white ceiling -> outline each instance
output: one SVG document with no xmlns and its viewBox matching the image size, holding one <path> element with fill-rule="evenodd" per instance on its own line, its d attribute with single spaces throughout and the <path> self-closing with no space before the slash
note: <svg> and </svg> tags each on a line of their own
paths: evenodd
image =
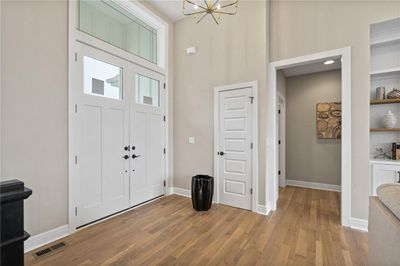
<svg viewBox="0 0 400 266">
<path fill-rule="evenodd" d="M 182 0 L 146 0 L 148 3 L 160 12 L 173 21 L 176 21 L 181 19 L 184 18 L 184 17 L 182 9 Z"/>
<path fill-rule="evenodd" d="M 308 64 L 285 69 L 282 70 L 285 76 L 288 77 L 296 76 L 315 73 L 327 71 L 331 70 L 340 69 L 341 67 L 341 63 L 340 59 L 337 58 L 333 64 L 329 65 L 324 65 L 324 61 L 312 63 Z"/>
</svg>

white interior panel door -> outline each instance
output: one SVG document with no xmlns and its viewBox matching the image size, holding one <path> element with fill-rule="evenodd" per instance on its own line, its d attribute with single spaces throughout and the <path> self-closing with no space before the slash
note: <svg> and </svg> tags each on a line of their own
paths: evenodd
<svg viewBox="0 0 400 266">
<path fill-rule="evenodd" d="M 165 94 L 164 87 L 164 80 L 163 76 L 153 72 L 142 69 L 137 71 L 134 78 L 135 82 L 132 95 L 131 130 L 131 152 L 132 156 L 131 167 L 131 182 L 130 186 L 131 204 L 133 206 L 144 202 L 165 194 L 165 189 L 164 185 L 165 177 L 165 132 L 164 109 Z"/>
<path fill-rule="evenodd" d="M 250 210 L 252 209 L 252 154 L 251 150 L 252 134 L 252 108 L 251 106 L 252 88 L 243 88 L 241 89 L 223 91 L 219 93 L 219 164 L 219 187 L 220 203 L 232 206 Z"/>
<path fill-rule="evenodd" d="M 78 135 L 79 151 L 75 160 L 78 168 L 78 184 L 79 188 L 76 214 L 79 221 L 78 226 L 83 225 L 125 209 L 129 207 L 129 158 L 124 157 L 126 153 L 123 147 L 129 145 L 129 92 L 124 90 L 127 80 L 123 80 L 124 69 L 121 61 L 101 52 L 87 49 L 82 52 L 77 61 L 81 80 L 79 88 L 75 113 L 78 121 Z"/>
</svg>

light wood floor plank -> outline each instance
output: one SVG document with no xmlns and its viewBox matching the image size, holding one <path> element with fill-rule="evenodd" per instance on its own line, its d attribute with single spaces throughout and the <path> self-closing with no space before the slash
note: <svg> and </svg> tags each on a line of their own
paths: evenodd
<svg viewBox="0 0 400 266">
<path fill-rule="evenodd" d="M 264 216 L 248 211 L 215 204 L 209 212 L 199 214 L 192 209 L 190 199 L 176 195 L 165 197 L 151 203 L 95 225 L 83 229 L 63 239 L 67 246 L 59 250 L 35 259 L 32 251 L 25 255 L 26 265 L 175 265 L 366 265 L 367 247 L 368 242 L 366 233 L 345 228 L 340 225 L 340 193 L 301 188 L 287 187 L 281 190 L 277 210 L 268 216 Z"/>
</svg>

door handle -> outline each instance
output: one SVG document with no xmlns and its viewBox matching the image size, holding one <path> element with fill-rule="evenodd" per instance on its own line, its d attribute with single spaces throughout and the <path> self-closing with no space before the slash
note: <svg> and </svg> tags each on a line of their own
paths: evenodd
<svg viewBox="0 0 400 266">
<path fill-rule="evenodd" d="M 400 183 L 400 171 L 397 171 L 398 175 L 398 179 L 399 178 L 397 182 L 398 183 Z"/>
<path fill-rule="evenodd" d="M 219 154 L 217 155 L 223 156 L 225 153 L 223 151 L 221 151 L 217 153 Z"/>
<path fill-rule="evenodd" d="M 129 155 L 124 155 L 122 158 L 126 159 L 125 160 L 129 159 Z"/>
<path fill-rule="evenodd" d="M 130 149 L 129 145 L 127 146 L 125 146 L 124 149 L 125 151 L 129 151 Z"/>
<path fill-rule="evenodd" d="M 134 159 L 140 157 L 142 155 L 138 155 L 134 154 L 132 155 L 132 159 Z"/>
</svg>

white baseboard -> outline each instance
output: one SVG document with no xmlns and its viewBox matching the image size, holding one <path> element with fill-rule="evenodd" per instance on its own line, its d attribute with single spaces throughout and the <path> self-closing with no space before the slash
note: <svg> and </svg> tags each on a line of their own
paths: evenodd
<svg viewBox="0 0 400 266">
<path fill-rule="evenodd" d="M 368 232 L 368 220 L 365 220 L 351 217 L 350 220 L 350 227 L 353 229 L 355 229 L 363 231 Z"/>
<path fill-rule="evenodd" d="M 264 205 L 258 204 L 257 209 L 257 213 L 264 215 L 266 215 L 266 206 Z"/>
<path fill-rule="evenodd" d="M 191 197 L 191 191 L 190 189 L 186 189 L 175 187 L 172 188 L 172 193 L 170 194 L 175 194 L 187 197 Z"/>
<path fill-rule="evenodd" d="M 48 231 L 47 231 L 37 235 L 32 236 L 25 241 L 24 244 L 24 251 L 25 253 L 42 246 L 54 241 L 55 241 L 68 235 L 69 235 L 69 227 L 68 225 L 64 225 Z"/>
<path fill-rule="evenodd" d="M 337 185 L 328 184 L 322 183 L 310 182 L 306 181 L 292 180 L 286 179 L 285 181 L 285 185 L 287 186 L 291 186 L 309 188 L 323 190 L 330 191 L 341 192 L 341 186 Z"/>
</svg>

